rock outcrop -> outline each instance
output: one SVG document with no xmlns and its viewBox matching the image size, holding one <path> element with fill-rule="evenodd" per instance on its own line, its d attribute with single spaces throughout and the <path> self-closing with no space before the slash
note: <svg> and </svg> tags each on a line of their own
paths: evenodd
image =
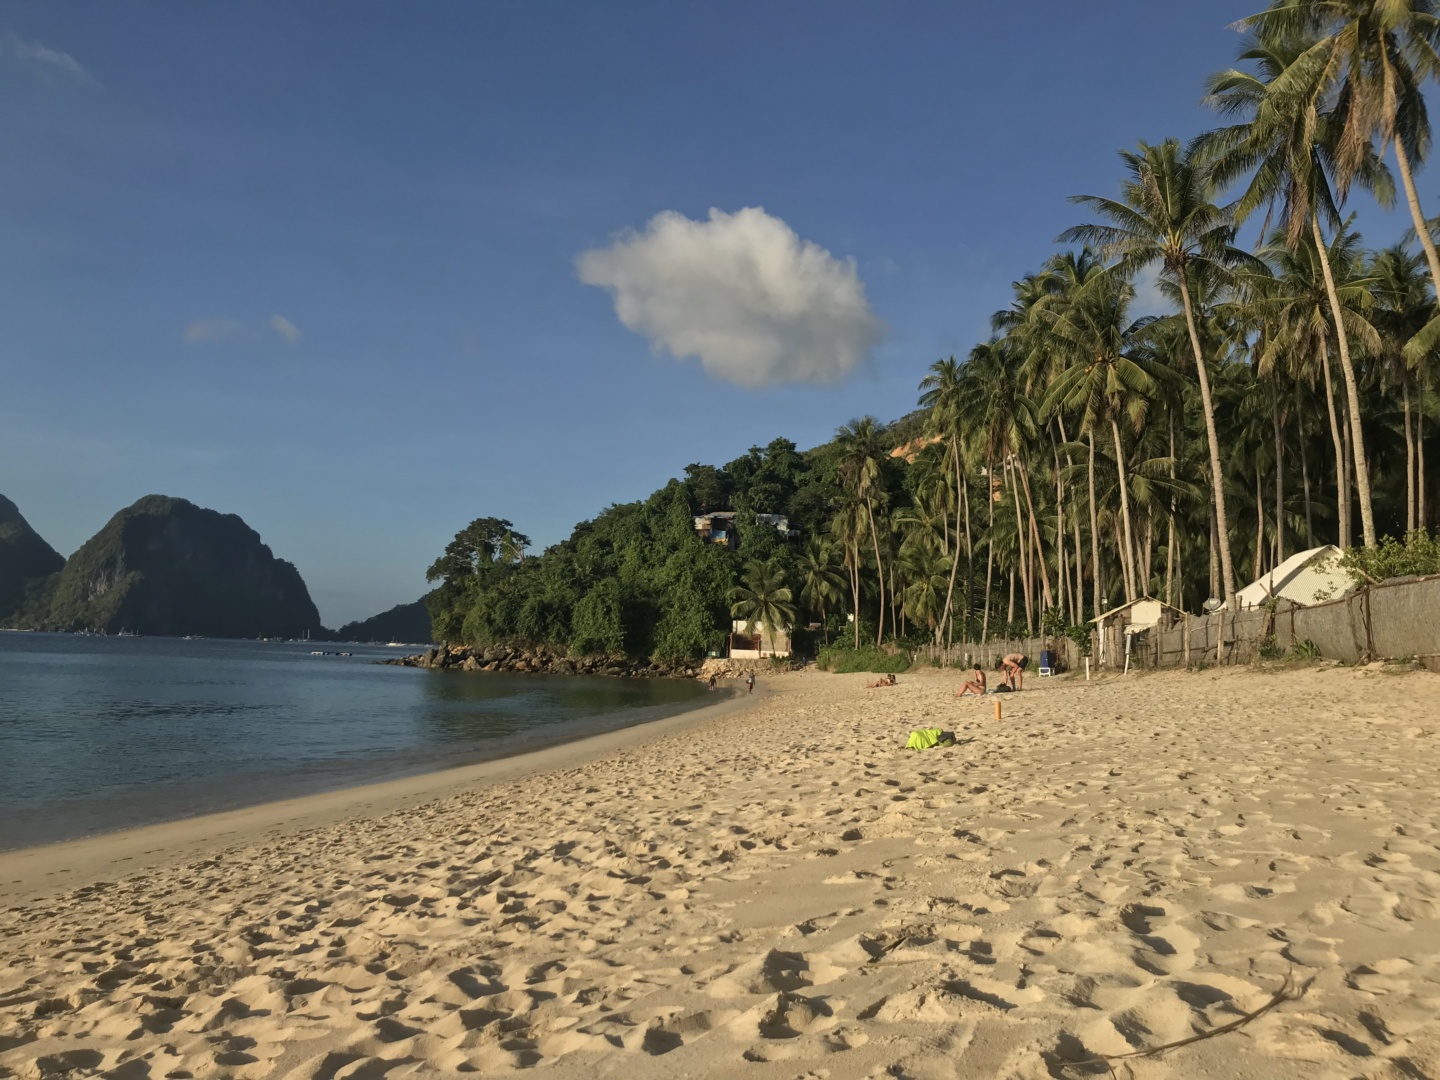
<svg viewBox="0 0 1440 1080">
<path fill-rule="evenodd" d="M 150 495 L 119 512 L 66 562 L 54 583 L 47 610 L 33 621 L 43 629 L 129 631 L 147 635 L 202 635 L 210 637 L 298 637 L 322 632 L 318 612 L 295 565 L 275 557 L 257 533 L 237 516 L 204 509 L 182 499 Z"/>
<path fill-rule="evenodd" d="M 432 648 L 420 654 L 377 662 L 402 666 L 469 671 L 487 671 L 627 677 L 662 677 L 695 678 L 699 669 L 692 664 L 668 665 L 655 661 L 635 660 L 614 656 L 571 657 L 562 650 L 545 646 L 498 646 L 444 646 Z"/>
<path fill-rule="evenodd" d="M 65 561 L 29 524 L 12 501 L 0 495 L 0 625 L 17 617 L 27 605 L 36 603 L 46 584 L 46 579 L 61 570 Z"/>
</svg>

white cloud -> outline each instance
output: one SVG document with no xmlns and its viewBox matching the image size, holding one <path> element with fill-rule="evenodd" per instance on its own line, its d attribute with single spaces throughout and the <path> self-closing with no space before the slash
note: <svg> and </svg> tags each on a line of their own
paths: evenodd
<svg viewBox="0 0 1440 1080">
<path fill-rule="evenodd" d="M 288 343 L 292 344 L 297 343 L 301 336 L 299 329 L 289 320 L 282 315 L 276 314 L 271 316 L 267 323 L 270 328 Z"/>
<path fill-rule="evenodd" d="M 37 42 L 27 42 L 12 32 L 8 32 L 0 38 L 0 56 L 8 65 L 21 67 L 53 79 L 61 79 L 89 86 L 98 85 L 93 76 L 71 55 L 48 47 Z"/>
<path fill-rule="evenodd" d="M 241 324 L 234 320 L 222 318 L 196 320 L 188 325 L 184 332 L 184 341 L 191 343 L 226 340 L 238 336 L 242 329 Z"/>
<path fill-rule="evenodd" d="M 838 384 L 866 359 L 884 329 L 870 308 L 853 259 L 840 260 L 815 243 L 803 240 L 783 221 L 754 206 L 729 214 L 712 208 L 708 221 L 693 221 L 671 210 L 656 215 L 642 231 L 622 234 L 609 247 L 583 252 L 575 261 L 582 282 L 609 290 L 621 323 L 679 359 L 698 357 L 707 374 L 752 389 L 785 383 Z"/>
<path fill-rule="evenodd" d="M 229 318 L 206 318 L 194 321 L 185 328 L 183 336 L 187 343 L 221 342 L 242 339 L 249 341 L 258 341 L 264 332 L 257 326 Z M 264 327 L 276 334 L 288 344 L 296 344 L 302 336 L 298 327 L 283 315 L 275 314 L 264 322 Z"/>
</svg>

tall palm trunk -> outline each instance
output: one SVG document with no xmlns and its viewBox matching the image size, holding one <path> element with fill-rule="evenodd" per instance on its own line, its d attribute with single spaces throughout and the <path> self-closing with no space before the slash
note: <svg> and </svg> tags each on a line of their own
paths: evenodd
<svg viewBox="0 0 1440 1080">
<path fill-rule="evenodd" d="M 1320 343 L 1320 349 L 1327 408 L 1335 460 L 1337 519 L 1337 545 L 1343 550 L 1350 546 L 1349 503 L 1344 494 L 1347 488 L 1346 479 L 1346 466 L 1342 435 L 1337 415 L 1328 350 L 1328 342 L 1322 337 Z"/>
<path fill-rule="evenodd" d="M 1017 468 L 1028 508 L 1034 555 L 1031 560 L 1032 584 L 1035 569 L 1038 564 L 1041 585 L 1046 609 L 1054 605 L 1053 595 L 1050 584 L 1047 566 L 1044 557 L 1042 543 L 1027 470 L 1023 462 L 1017 459 Z"/>
<path fill-rule="evenodd" d="M 1426 496 L 1425 466 L 1423 425 L 1425 416 L 1425 392 L 1426 386 L 1423 376 L 1419 384 L 1418 404 L 1416 428 L 1417 450 L 1417 526 L 1423 528 L 1428 527 Z"/>
<path fill-rule="evenodd" d="M 853 543 L 853 552 L 847 549 L 847 570 L 849 574 L 852 591 L 853 610 L 854 647 L 858 650 L 860 646 L 859 635 L 860 621 L 859 617 L 860 591 L 858 542 L 858 535 Z"/>
<path fill-rule="evenodd" d="M 1054 442 L 1054 435 L 1051 431 L 1053 469 L 1054 468 L 1056 504 L 1055 550 L 1057 559 L 1056 604 L 1063 613 L 1067 609 L 1067 582 L 1068 576 L 1065 537 L 1064 491 L 1057 447 Z"/>
<path fill-rule="evenodd" d="M 1341 487 L 1341 496 L 1346 507 L 1346 525 L 1344 546 L 1348 548 L 1353 546 L 1353 496 L 1352 492 L 1353 476 L 1353 453 L 1351 431 L 1348 421 L 1348 413 L 1342 401 L 1342 428 L 1344 472 Z"/>
<path fill-rule="evenodd" d="M 1019 487 L 1016 478 L 1016 468 L 1010 464 L 1008 455 L 1005 467 L 1010 479 L 1015 508 L 1017 551 L 1017 563 L 1023 584 L 1024 604 L 1027 628 L 1033 628 L 1031 612 L 1032 590 L 1027 558 L 1028 550 L 1028 542 L 1025 517 L 1020 499 Z M 1012 576 L 1012 609 L 1010 621 L 1014 623 L 1013 612 L 1013 591 L 1014 581 Z"/>
<path fill-rule="evenodd" d="M 950 448 L 955 467 L 957 504 L 956 511 L 956 541 L 949 578 L 945 605 L 941 620 L 942 626 L 947 625 L 947 620 L 953 621 L 952 610 L 954 589 L 960 558 L 959 538 L 961 523 L 962 504 L 964 500 L 963 489 L 963 474 L 959 454 L 957 437 L 952 433 L 950 440 Z M 947 643 L 951 636 L 947 629 L 946 633 Z M 968 514 L 968 508 L 964 511 Z"/>
<path fill-rule="evenodd" d="M 1102 614 L 1098 540 L 1098 516 L 1095 495 L 1095 450 L 1093 430 L 1087 433 L 1089 454 L 1088 463 L 1088 486 L 1090 529 L 1090 549 L 1092 573 L 1092 611 L 1095 616 Z"/>
<path fill-rule="evenodd" d="M 1354 458 L 1354 469 L 1356 488 L 1359 499 L 1364 546 L 1374 548 L 1377 541 L 1374 520 L 1368 465 L 1360 422 L 1360 405 L 1357 380 L 1351 358 L 1347 332 L 1344 325 L 1332 270 L 1317 215 L 1313 210 L 1310 216 L 1313 235 L 1319 256 L 1338 345 L 1349 410 L 1349 421 Z"/>
<path fill-rule="evenodd" d="M 1414 228 L 1425 255 L 1434 287 L 1440 296 L 1440 257 L 1423 214 L 1416 190 L 1410 161 L 1401 139 L 1396 138 L 1392 141 Z"/>
<path fill-rule="evenodd" d="M 1297 430 L 1304 495 L 1306 534 L 1306 549 L 1315 548 L 1311 495 L 1311 487 L 1308 472 L 1308 446 L 1305 419 L 1306 414 L 1301 399 L 1300 382 L 1294 383 L 1295 399 L 1295 412 L 1297 420 Z"/>
<path fill-rule="evenodd" d="M 1124 573 L 1128 602 L 1136 599 L 1136 569 L 1134 563 L 1135 553 L 1129 501 L 1127 477 L 1119 427 L 1113 416 L 1110 421 L 1114 443 L 1123 522 L 1122 551 L 1122 569 Z"/>
<path fill-rule="evenodd" d="M 1403 418 L 1406 447 L 1406 529 L 1407 535 L 1415 529 L 1415 471 L 1414 458 L 1415 448 L 1411 425 L 1411 413 L 1407 379 L 1402 373 L 1402 388 Z"/>
<path fill-rule="evenodd" d="M 1075 581 L 1072 593 L 1074 608 L 1072 624 L 1077 625 L 1082 621 L 1083 613 L 1083 553 L 1081 545 L 1079 517 L 1078 511 L 1075 507 L 1072 493 L 1071 504 L 1071 517 L 1074 533 L 1075 571 Z M 1068 438 L 1062 417 L 1056 415 L 1062 443 L 1068 444 Z M 1067 468 L 1073 468 L 1073 460 L 1067 448 L 1066 457 Z M 1061 516 L 1063 522 L 1063 509 Z"/>
<path fill-rule="evenodd" d="M 968 502 L 968 480 L 965 480 L 962 473 L 962 498 L 964 506 L 967 569 L 966 590 L 966 604 L 964 620 L 965 635 L 969 636 L 969 620 L 973 615 L 973 548 L 970 515 L 970 508 Z"/>
<path fill-rule="evenodd" d="M 987 544 L 987 565 L 984 610 L 981 639 L 983 644 L 988 640 L 994 560 L 994 506 L 993 459 L 987 457 L 987 503 L 988 511 Z"/>
<path fill-rule="evenodd" d="M 1221 569 L 1219 559 L 1218 525 L 1212 496 L 1208 509 L 1208 513 L 1210 537 L 1209 554 L 1210 598 L 1215 599 L 1220 590 L 1219 586 Z"/>
<path fill-rule="evenodd" d="M 885 568 L 881 557 L 877 530 L 873 510 L 873 501 L 867 493 L 866 506 L 877 570 L 877 584 L 879 592 L 877 618 L 877 647 L 882 644 L 885 615 Z"/>
<path fill-rule="evenodd" d="M 1178 282 L 1200 388 L 1210 462 L 1212 497 L 1216 515 L 1223 594 L 1229 610 L 1234 610 L 1235 585 L 1228 527 L 1228 519 L 1223 486 L 1223 473 L 1209 379 L 1188 287 L 1186 272 L 1182 269 L 1176 276 Z"/>
<path fill-rule="evenodd" d="M 1175 420 L 1173 409 L 1169 416 L 1169 474 L 1171 482 L 1168 511 L 1165 600 L 1167 604 L 1176 605 L 1173 594 L 1174 576 L 1174 561 L 1177 555 L 1176 516 L 1176 492 L 1175 487 L 1176 471 Z"/>
<path fill-rule="evenodd" d="M 1284 548 L 1285 527 L 1284 522 L 1284 475 L 1283 432 L 1282 421 L 1279 409 L 1279 389 L 1277 385 L 1272 387 L 1272 421 L 1275 458 L 1275 562 L 1277 566 L 1285 559 Z"/>
<path fill-rule="evenodd" d="M 1252 578 L 1258 580 L 1264 572 L 1263 551 L 1264 553 L 1265 509 L 1263 503 L 1263 492 L 1262 471 L 1257 457 L 1255 468 L 1257 528 L 1256 533 Z"/>
</svg>

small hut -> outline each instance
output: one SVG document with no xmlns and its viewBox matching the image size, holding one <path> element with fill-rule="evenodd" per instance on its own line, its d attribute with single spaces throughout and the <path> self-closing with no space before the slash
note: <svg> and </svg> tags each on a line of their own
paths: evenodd
<svg viewBox="0 0 1440 1080">
<path fill-rule="evenodd" d="M 1118 653 L 1123 653 L 1127 664 L 1134 638 L 1154 628 L 1166 629 L 1185 616 L 1184 612 L 1160 600 L 1146 596 L 1115 607 L 1091 619 L 1099 638 L 1097 661 L 1101 665 L 1118 662 Z"/>
</svg>

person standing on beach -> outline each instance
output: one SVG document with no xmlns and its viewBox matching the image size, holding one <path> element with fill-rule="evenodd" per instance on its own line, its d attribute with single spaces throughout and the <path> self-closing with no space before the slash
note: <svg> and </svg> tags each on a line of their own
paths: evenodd
<svg viewBox="0 0 1440 1080">
<path fill-rule="evenodd" d="M 1008 654 L 1002 658 L 999 665 L 1003 673 L 1004 682 L 1014 691 L 1020 691 L 1023 687 L 1023 670 L 1027 663 L 1027 659 L 1022 653 Z"/>
<path fill-rule="evenodd" d="M 755 676 L 753 672 L 750 672 L 747 677 L 747 693 L 753 693 L 755 682 Z"/>
</svg>

